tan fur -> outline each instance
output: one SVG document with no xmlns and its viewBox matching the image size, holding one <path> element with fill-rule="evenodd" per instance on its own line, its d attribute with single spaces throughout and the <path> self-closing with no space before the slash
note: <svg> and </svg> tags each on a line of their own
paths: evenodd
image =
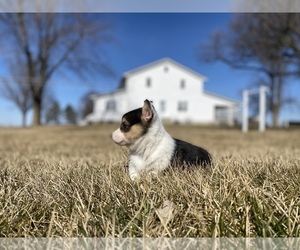
<svg viewBox="0 0 300 250">
<path fill-rule="evenodd" d="M 137 139 L 142 135 L 143 131 L 142 127 L 140 125 L 136 124 L 132 126 L 129 132 L 124 133 L 125 137 L 132 142 Z"/>
</svg>

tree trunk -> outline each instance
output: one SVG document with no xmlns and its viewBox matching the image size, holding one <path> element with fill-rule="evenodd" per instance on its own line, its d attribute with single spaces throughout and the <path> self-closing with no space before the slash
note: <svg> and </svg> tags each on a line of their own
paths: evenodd
<svg viewBox="0 0 300 250">
<path fill-rule="evenodd" d="M 22 127 L 26 127 L 26 113 L 27 113 L 24 109 L 22 112 Z"/>
<path fill-rule="evenodd" d="M 278 127 L 279 125 L 279 109 L 278 107 L 274 107 L 272 111 L 272 126 L 274 127 Z"/>
<path fill-rule="evenodd" d="M 270 103 L 270 110 L 272 114 L 272 126 L 274 127 L 278 127 L 279 125 L 279 115 L 282 104 L 282 94 L 283 80 L 282 75 L 278 74 L 276 77 L 273 73 L 269 75 L 270 79 L 270 96 L 271 94 Z"/>
<path fill-rule="evenodd" d="M 33 116 L 33 121 L 32 126 L 40 126 L 41 124 L 41 101 L 39 99 L 35 99 L 34 97 L 33 108 L 34 111 Z"/>
</svg>

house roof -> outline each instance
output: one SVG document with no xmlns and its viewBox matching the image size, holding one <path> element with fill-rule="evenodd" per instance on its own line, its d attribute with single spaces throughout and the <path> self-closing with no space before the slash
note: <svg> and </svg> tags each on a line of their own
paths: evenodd
<svg viewBox="0 0 300 250">
<path fill-rule="evenodd" d="M 159 65 L 171 64 L 172 65 L 176 67 L 178 67 L 187 72 L 200 79 L 205 82 L 207 79 L 206 77 L 195 71 L 167 57 L 147 64 L 128 71 L 124 73 L 121 79 L 118 89 L 112 92 L 99 94 L 94 94 L 91 98 L 96 98 L 102 96 L 112 95 L 124 91 L 125 84 L 127 78 L 133 75 L 150 69 Z M 235 104 L 238 104 L 238 102 L 229 98 L 213 93 L 204 90 L 204 94 L 216 97 L 231 102 Z"/>
<path fill-rule="evenodd" d="M 199 73 L 167 57 L 144 65 L 128 71 L 124 73 L 119 85 L 119 89 L 120 89 L 124 88 L 125 84 L 127 78 L 135 74 L 140 73 L 144 71 L 148 70 L 159 65 L 170 64 L 176 67 L 178 67 L 187 72 L 191 74 L 195 77 L 200 78 L 203 82 L 207 81 L 207 78 Z"/>
<path fill-rule="evenodd" d="M 204 94 L 208 96 L 212 96 L 217 98 L 225 100 L 232 103 L 236 105 L 240 105 L 240 102 L 236 100 L 226 97 L 223 96 L 215 93 L 210 92 L 205 90 L 204 93 Z"/>
<path fill-rule="evenodd" d="M 96 99 L 100 97 L 113 95 L 124 92 L 124 89 L 118 89 L 116 90 L 111 92 L 103 93 L 98 93 L 92 94 L 90 95 L 90 99 L 92 100 Z"/>
<path fill-rule="evenodd" d="M 161 59 L 147 64 L 134 69 L 128 71 L 123 74 L 124 77 L 127 77 L 145 70 L 147 70 L 150 68 L 155 67 L 161 64 L 166 64 L 166 63 L 177 66 L 186 71 L 192 74 L 196 77 L 201 78 L 201 80 L 207 81 L 206 80 L 208 79 L 206 77 L 195 71 L 194 71 L 187 67 L 171 59 L 166 57 Z"/>
</svg>

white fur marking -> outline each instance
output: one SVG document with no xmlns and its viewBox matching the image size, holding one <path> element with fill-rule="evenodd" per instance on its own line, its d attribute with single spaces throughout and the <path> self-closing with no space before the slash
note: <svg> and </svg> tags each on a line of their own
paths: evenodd
<svg viewBox="0 0 300 250">
<path fill-rule="evenodd" d="M 117 144 L 122 145 L 126 145 L 128 142 L 127 138 L 125 136 L 121 131 L 119 127 L 118 129 L 113 132 L 112 134 L 112 138 Z"/>
<path fill-rule="evenodd" d="M 165 131 L 163 126 L 156 114 L 153 118 L 152 125 L 144 136 L 136 140 L 130 147 L 131 155 L 130 153 L 129 172 L 130 177 L 133 181 L 142 171 L 153 173 L 157 173 L 164 170 L 169 166 L 175 147 L 175 143 L 172 137 Z"/>
</svg>

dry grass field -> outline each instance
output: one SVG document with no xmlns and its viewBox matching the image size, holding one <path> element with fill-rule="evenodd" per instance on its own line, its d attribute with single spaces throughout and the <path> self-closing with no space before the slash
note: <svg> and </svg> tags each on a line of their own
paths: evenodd
<svg viewBox="0 0 300 250">
<path fill-rule="evenodd" d="M 101 125 L 86 127 L 54 127 L 19 129 L 0 128 L 0 237 L 164 237 L 300 237 L 300 130 L 271 130 L 263 134 L 253 131 L 248 134 L 242 134 L 239 130 L 188 126 L 167 126 L 166 129 L 174 136 L 206 148 L 214 157 L 213 167 L 208 170 L 198 169 L 188 172 L 179 169 L 155 176 L 145 176 L 136 181 L 131 181 L 126 173 L 127 151 L 115 145 L 109 136 L 117 125 Z"/>
</svg>

